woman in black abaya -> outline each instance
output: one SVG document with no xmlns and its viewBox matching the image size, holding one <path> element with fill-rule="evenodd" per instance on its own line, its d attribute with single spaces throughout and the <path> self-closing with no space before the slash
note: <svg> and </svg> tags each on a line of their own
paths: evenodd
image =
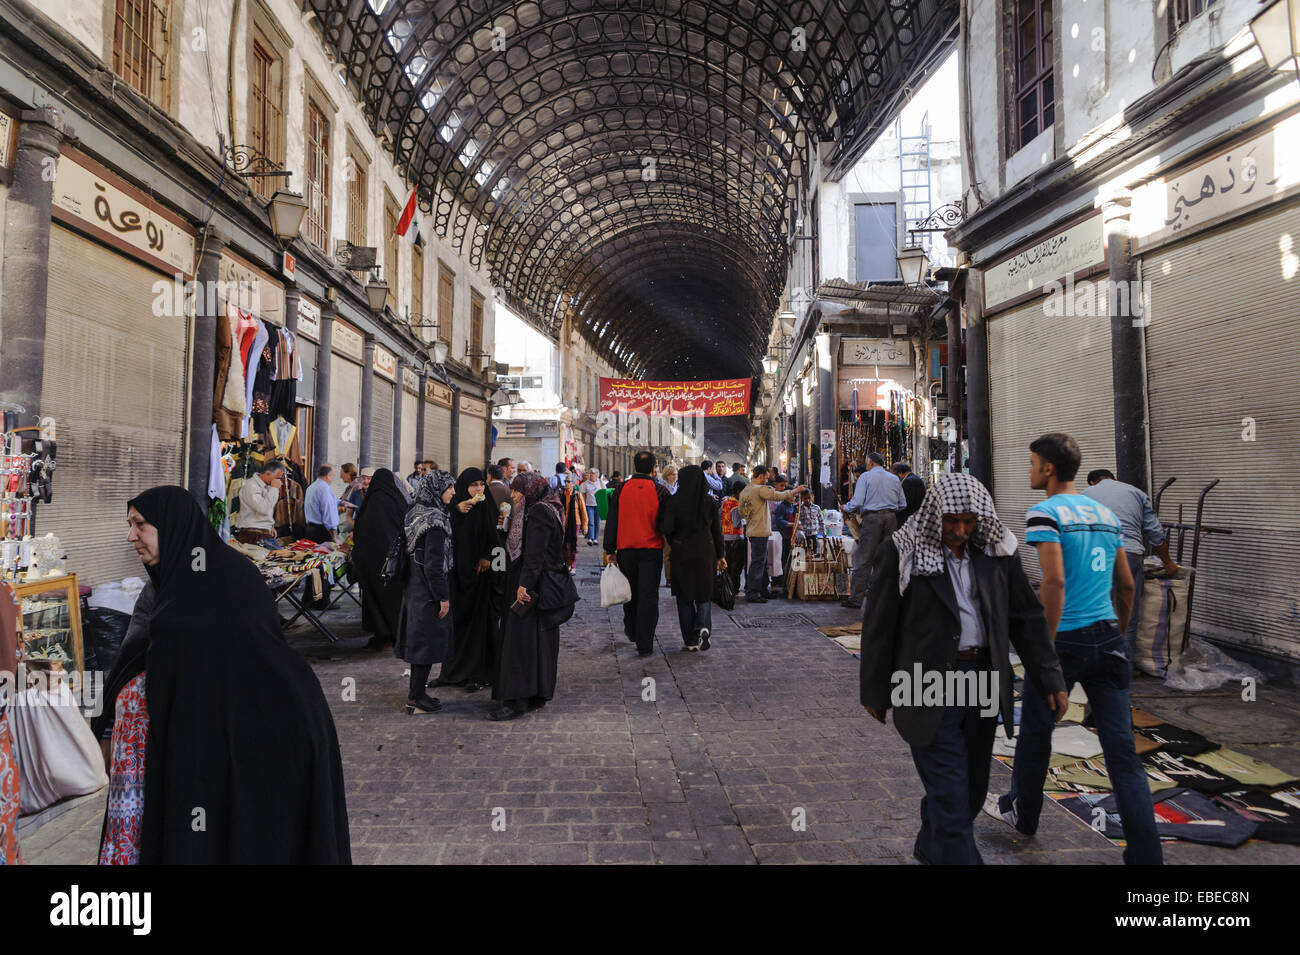
<svg viewBox="0 0 1300 955">
<path fill-rule="evenodd" d="M 392 543 L 402 528 L 410 502 L 397 485 L 393 473 L 388 468 L 380 468 L 375 473 L 355 518 L 354 541 L 351 557 L 354 572 L 362 587 L 362 630 L 373 634 L 367 648 L 377 651 L 396 642 L 403 592 L 401 583 L 388 584 L 381 577 L 382 568 Z"/>
<path fill-rule="evenodd" d="M 715 574 L 726 568 L 718 509 L 710 497 L 702 468 L 696 464 L 682 467 L 678 480 L 678 491 L 664 503 L 660 517 L 660 530 L 673 553 L 673 571 L 670 583 L 676 601 L 684 648 L 689 651 L 708 650 L 710 646 L 711 604 Z"/>
<path fill-rule="evenodd" d="M 514 719 L 531 709 L 541 708 L 553 697 L 557 679 L 559 627 L 542 627 L 536 606 L 543 567 L 566 568 L 563 543 L 564 529 L 558 509 L 547 499 L 547 480 L 535 471 L 516 476 L 511 485 L 512 490 L 522 495 L 524 504 L 511 513 L 510 554 L 519 553 L 517 584 L 511 598 L 524 606 L 524 614 L 508 611 L 497 680 L 493 687 L 493 698 L 503 704 L 488 715 L 489 719 L 501 721 Z M 521 539 L 516 521 L 523 518 Z"/>
<path fill-rule="evenodd" d="M 157 487 L 130 500 L 133 542 L 156 589 L 143 663 L 148 723 L 138 861 L 142 864 L 318 864 L 351 862 L 342 768 L 335 727 L 317 677 L 305 660 L 284 641 L 272 595 L 251 562 L 221 541 L 190 493 L 179 487 Z"/>
<path fill-rule="evenodd" d="M 410 679 L 406 712 L 410 715 L 439 712 L 442 708 L 440 701 L 427 693 L 426 684 L 432 665 L 446 660 L 451 645 L 452 533 L 449 506 L 454 490 L 454 480 L 448 472 L 435 470 L 416 483 L 413 505 L 406 515 L 405 533 L 410 561 L 410 572 L 406 587 L 405 614 L 396 650 L 398 656 L 410 664 Z"/>
<path fill-rule="evenodd" d="M 454 633 L 450 658 L 444 663 L 438 678 L 430 686 L 464 686 L 467 692 L 474 692 L 493 682 L 495 676 L 494 643 L 491 620 L 494 549 L 500 545 L 496 528 L 497 508 L 485 495 L 486 481 L 484 473 L 476 468 L 467 468 L 457 479 L 451 504 L 452 546 L 453 550 L 451 611 Z"/>
</svg>

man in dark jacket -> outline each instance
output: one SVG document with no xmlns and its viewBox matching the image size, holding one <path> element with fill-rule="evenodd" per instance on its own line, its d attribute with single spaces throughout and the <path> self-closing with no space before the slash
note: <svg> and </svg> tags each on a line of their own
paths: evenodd
<svg viewBox="0 0 1300 955">
<path fill-rule="evenodd" d="M 1013 646 L 1025 666 L 1025 692 L 1043 695 L 1059 721 L 1069 703 L 1060 663 L 1047 633 L 1043 609 L 1030 587 L 1016 553 L 1016 539 L 999 521 L 989 492 L 969 474 L 946 474 L 927 494 L 913 521 L 886 540 L 875 563 L 873 581 L 866 600 L 861 642 L 860 701 L 883 724 L 888 709 L 893 708 L 895 728 L 909 744 L 926 793 L 921 802 L 921 828 L 913 848 L 917 860 L 932 864 L 981 864 L 971 828 L 987 793 L 997 713 L 1009 739 L 1013 734 L 1013 673 L 1008 653 Z"/>
<path fill-rule="evenodd" d="M 631 586 L 632 599 L 623 605 L 625 635 L 636 644 L 640 657 L 651 655 L 658 619 L 658 587 L 663 568 L 663 541 L 659 527 L 660 510 L 670 496 L 667 488 L 652 477 L 656 462 L 653 453 L 641 450 L 633 458 L 634 474 L 614 491 L 610 498 L 603 545 L 606 563 L 615 561 Z"/>
<path fill-rule="evenodd" d="M 925 481 L 911 469 L 909 464 L 905 461 L 900 461 L 892 465 L 891 470 L 900 479 L 907 507 L 898 513 L 897 521 L 899 528 L 918 510 L 926 493 Z"/>
</svg>

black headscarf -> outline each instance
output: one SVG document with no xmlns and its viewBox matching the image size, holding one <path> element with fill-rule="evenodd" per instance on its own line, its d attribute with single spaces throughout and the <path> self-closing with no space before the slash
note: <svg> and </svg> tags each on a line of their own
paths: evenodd
<svg viewBox="0 0 1300 955">
<path fill-rule="evenodd" d="M 680 469 L 678 477 L 678 490 L 669 498 L 666 506 L 672 511 L 672 525 L 676 534 L 686 534 L 701 528 L 707 528 L 710 514 L 717 507 L 708 495 L 709 490 L 702 468 L 696 465 L 688 465 Z"/>
<path fill-rule="evenodd" d="M 479 559 L 491 559 L 493 547 L 499 546 L 499 537 L 496 532 L 496 507 L 488 496 L 471 507 L 468 513 L 461 513 L 458 504 L 470 499 L 469 487 L 473 483 L 486 480 L 483 471 L 477 468 L 466 468 L 456 480 L 455 493 L 449 506 L 453 533 L 453 569 L 457 580 L 462 587 L 472 587 L 486 579 L 476 572 Z"/>
<path fill-rule="evenodd" d="M 334 724 L 316 675 L 302 657 L 285 642 L 270 591 L 250 560 L 220 540 L 189 491 L 166 485 L 145 492 L 129 502 L 158 532 L 160 562 L 147 569 L 156 591 L 145 663 L 145 690 L 149 721 L 140 862 L 147 863 L 349 863 L 351 858 L 341 761 Z"/>
<path fill-rule="evenodd" d="M 381 570 L 390 545 L 403 525 L 409 503 L 398 488 L 392 470 L 380 467 L 372 477 L 362 504 L 355 517 L 354 541 L 352 557 L 360 569 L 373 576 Z"/>
</svg>

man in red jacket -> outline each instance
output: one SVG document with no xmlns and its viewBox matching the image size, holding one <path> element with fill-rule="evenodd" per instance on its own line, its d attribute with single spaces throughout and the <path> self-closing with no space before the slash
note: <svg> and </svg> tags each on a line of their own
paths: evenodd
<svg viewBox="0 0 1300 955">
<path fill-rule="evenodd" d="M 615 560 L 631 586 L 632 599 L 623 605 L 625 635 L 636 644 L 640 657 L 651 655 L 658 618 L 658 588 L 663 566 L 663 539 L 659 532 L 659 518 L 662 506 L 669 496 L 668 490 L 652 478 L 655 462 L 653 453 L 642 451 L 634 455 L 633 464 L 635 473 L 610 496 L 603 546 L 606 563 Z"/>
</svg>

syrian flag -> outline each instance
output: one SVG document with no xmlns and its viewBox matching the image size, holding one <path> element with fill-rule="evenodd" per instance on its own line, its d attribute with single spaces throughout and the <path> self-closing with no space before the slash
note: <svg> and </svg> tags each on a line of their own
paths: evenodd
<svg viewBox="0 0 1300 955">
<path fill-rule="evenodd" d="M 405 239 L 412 244 L 419 244 L 423 242 L 417 197 L 417 191 L 413 189 L 400 218 L 397 225 L 397 235 Z"/>
</svg>

